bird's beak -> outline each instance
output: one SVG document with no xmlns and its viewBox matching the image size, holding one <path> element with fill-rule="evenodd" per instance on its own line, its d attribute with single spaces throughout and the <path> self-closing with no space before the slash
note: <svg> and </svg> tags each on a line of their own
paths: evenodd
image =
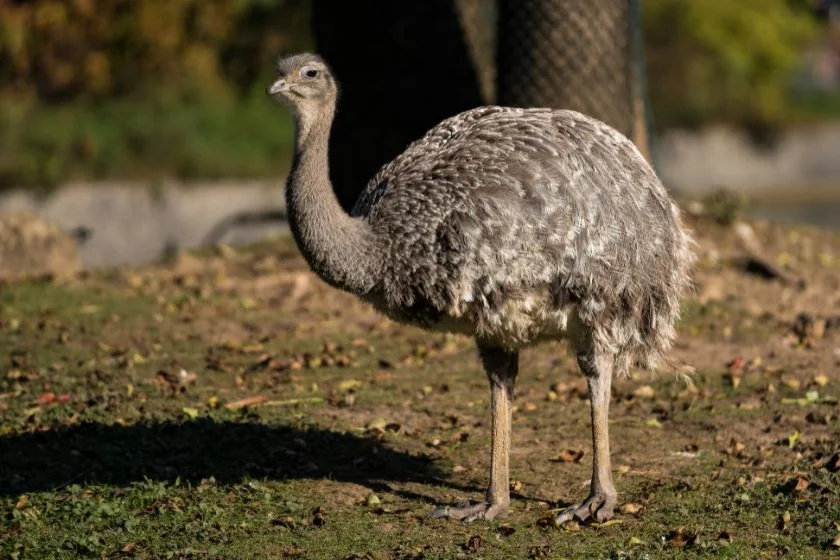
<svg viewBox="0 0 840 560">
<path fill-rule="evenodd" d="M 288 91 L 288 86 L 286 82 L 285 78 L 280 78 L 267 88 L 266 93 L 272 96 L 276 95 L 282 92 Z"/>
</svg>

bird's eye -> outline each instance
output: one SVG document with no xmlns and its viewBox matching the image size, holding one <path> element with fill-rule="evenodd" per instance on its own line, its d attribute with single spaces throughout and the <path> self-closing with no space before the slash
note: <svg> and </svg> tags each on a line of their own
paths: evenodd
<svg viewBox="0 0 840 560">
<path fill-rule="evenodd" d="M 301 75 L 306 79 L 313 79 L 317 77 L 319 73 L 318 69 L 311 67 L 304 67 L 301 71 Z"/>
</svg>

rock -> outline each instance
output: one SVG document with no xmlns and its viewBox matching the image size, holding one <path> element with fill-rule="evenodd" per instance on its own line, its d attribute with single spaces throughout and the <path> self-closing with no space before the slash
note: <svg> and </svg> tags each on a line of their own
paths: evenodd
<svg viewBox="0 0 840 560">
<path fill-rule="evenodd" d="M 42 217 L 24 212 L 0 213 L 0 279 L 7 280 L 46 276 L 67 277 L 77 273 L 83 268 L 77 241 L 72 234 L 63 230 L 56 224 Z"/>
</svg>

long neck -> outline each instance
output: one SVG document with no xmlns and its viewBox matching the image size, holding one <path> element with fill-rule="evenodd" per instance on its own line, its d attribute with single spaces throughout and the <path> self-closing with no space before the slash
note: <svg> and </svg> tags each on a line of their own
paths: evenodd
<svg viewBox="0 0 840 560">
<path fill-rule="evenodd" d="M 298 115 L 296 125 L 296 150 L 291 171 L 286 186 L 286 201 L 291 230 L 301 252 L 312 269 L 326 282 L 340 289 L 360 295 L 369 292 L 375 283 L 376 273 L 376 256 L 374 236 L 368 225 L 361 220 L 350 217 L 343 209 L 336 198 L 329 178 L 328 147 L 330 131 L 334 113 L 334 104 L 314 116 Z"/>
</svg>

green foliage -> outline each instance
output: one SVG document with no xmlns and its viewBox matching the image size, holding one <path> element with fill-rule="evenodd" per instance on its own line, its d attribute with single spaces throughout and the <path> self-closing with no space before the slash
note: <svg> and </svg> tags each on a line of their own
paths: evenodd
<svg viewBox="0 0 840 560">
<path fill-rule="evenodd" d="M 645 0 L 644 5 L 644 23 L 648 62 L 648 78 L 657 121 L 662 125 L 695 125 L 712 120 L 734 121 L 744 124 L 774 124 L 784 118 L 789 104 L 789 83 L 803 49 L 814 36 L 816 29 L 811 3 L 803 0 L 679 0 Z"/>
<path fill-rule="evenodd" d="M 280 0 L 80 0 L 38 0 L 30 2 L 0 2 L 0 98 L 36 98 L 42 101 L 65 101 L 109 98 L 141 93 L 165 83 L 169 87 L 195 87 L 215 95 L 226 95 L 235 87 L 248 89 L 275 53 L 299 35 L 302 2 Z"/>
<path fill-rule="evenodd" d="M 308 40 L 307 3 L 298 0 L 39 0 L 31 2 L 0 2 L 0 187 L 35 185 L 45 187 L 75 178 L 135 177 L 150 178 L 164 176 L 213 178 L 227 176 L 246 177 L 278 174 L 286 164 L 293 134 L 288 115 L 265 98 L 262 91 L 278 51 L 304 46 Z"/>
<path fill-rule="evenodd" d="M 0 2 L 0 186 L 36 185 L 47 186 L 73 178 L 182 176 L 191 178 L 274 174 L 283 167 L 292 136 L 288 116 L 261 95 L 276 53 L 310 48 L 309 0 L 16 0 Z M 805 118 L 838 113 L 837 99 L 829 96 L 790 98 L 789 85 L 798 60 L 815 33 L 811 2 L 801 0 L 643 0 L 649 87 L 658 126 L 698 126 L 715 120 L 762 128 L 775 125 L 793 116 Z"/>
<path fill-rule="evenodd" d="M 209 98 L 160 93 L 154 97 L 138 101 L 112 100 L 63 106 L 28 106 L 18 103 L 0 104 L 0 185 L 46 187 L 73 179 L 122 177 L 139 179 L 171 177 L 190 178 L 257 177 L 274 176 L 285 172 L 293 140 L 293 129 L 288 113 L 267 100 L 260 90 L 237 102 Z"/>
</svg>

